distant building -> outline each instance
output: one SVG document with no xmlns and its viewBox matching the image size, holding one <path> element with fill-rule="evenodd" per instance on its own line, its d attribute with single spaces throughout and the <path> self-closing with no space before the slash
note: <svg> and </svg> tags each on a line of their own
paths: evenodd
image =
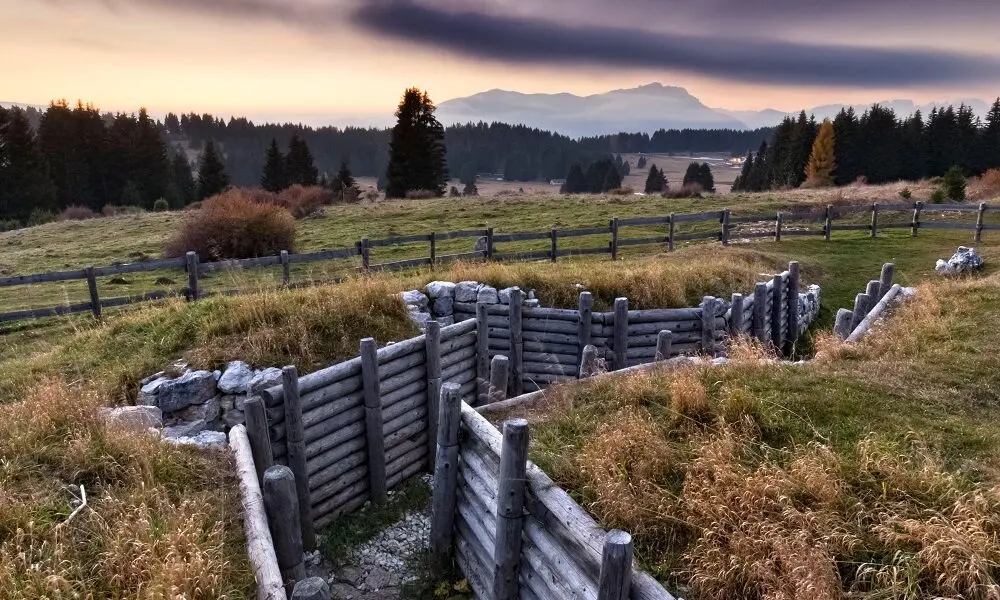
<svg viewBox="0 0 1000 600">
<path fill-rule="evenodd" d="M 553 186 L 562 186 L 566 183 L 566 179 L 553 179 L 551 180 L 550 180 L 549 184 Z"/>
<path fill-rule="evenodd" d="M 734 157 L 727 160 L 726 164 L 732 167 L 742 167 L 746 161 L 746 157 Z"/>
</svg>

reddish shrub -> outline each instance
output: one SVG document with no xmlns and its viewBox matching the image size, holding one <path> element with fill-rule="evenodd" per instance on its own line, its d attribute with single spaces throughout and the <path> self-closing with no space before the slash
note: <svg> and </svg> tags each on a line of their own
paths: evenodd
<svg viewBox="0 0 1000 600">
<path fill-rule="evenodd" d="M 322 206 L 332 204 L 334 199 L 334 193 L 326 188 L 318 186 L 305 187 L 300 185 L 294 185 L 277 194 L 277 204 L 285 208 L 297 219 L 304 218 L 319 212 Z"/>
<path fill-rule="evenodd" d="M 73 205 L 66 208 L 58 214 L 57 219 L 58 221 L 79 220 L 83 220 L 95 218 L 101 216 L 86 206 Z"/>
<path fill-rule="evenodd" d="M 272 203 L 255 201 L 245 190 L 232 189 L 204 201 L 200 210 L 186 218 L 180 229 L 167 245 L 166 254 L 172 257 L 180 256 L 189 251 L 197 252 L 202 260 L 241 259 L 277 254 L 282 250 L 293 251 L 295 232 L 294 220 L 288 211 Z"/>
</svg>

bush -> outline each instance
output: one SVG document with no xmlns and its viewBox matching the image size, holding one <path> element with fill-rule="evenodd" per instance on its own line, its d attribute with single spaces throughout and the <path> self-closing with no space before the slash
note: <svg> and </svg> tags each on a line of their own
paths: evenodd
<svg viewBox="0 0 1000 600">
<path fill-rule="evenodd" d="M 942 180 L 942 189 L 948 199 L 957 202 L 963 202 L 966 198 L 966 193 L 967 181 L 962 168 L 956 165 L 950 168 Z"/>
<path fill-rule="evenodd" d="M 162 197 L 154 202 L 153 207 L 154 212 L 163 212 L 169 210 L 169 204 L 167 200 Z"/>
<path fill-rule="evenodd" d="M 275 204 L 256 201 L 239 189 L 232 189 L 205 200 L 200 211 L 186 219 L 177 233 L 168 243 L 165 254 L 170 257 L 182 256 L 188 251 L 197 252 L 202 260 L 243 259 L 278 254 L 282 250 L 294 251 L 295 225 L 290 212 Z"/>
<path fill-rule="evenodd" d="M 970 199 L 977 200 L 991 200 L 1000 196 L 1000 168 L 994 168 L 988 170 L 979 177 L 973 180 L 969 183 L 968 190 Z"/>
<path fill-rule="evenodd" d="M 0 219 L 0 232 L 6 232 L 16 230 L 22 227 L 21 223 L 15 219 Z"/>
<path fill-rule="evenodd" d="M 138 206 L 130 205 L 119 205 L 107 204 L 102 209 L 102 214 L 107 217 L 111 217 L 123 215 L 138 214 L 146 212 L 144 209 Z"/>
<path fill-rule="evenodd" d="M 697 183 L 690 183 L 677 190 L 669 190 L 663 193 L 664 198 L 676 199 L 697 198 L 702 198 L 703 189 L 701 185 Z"/>
<path fill-rule="evenodd" d="M 381 194 L 378 190 L 373 188 L 369 188 L 368 190 L 364 192 L 363 196 L 365 200 L 371 203 L 376 203 L 379 199 Z"/>
<path fill-rule="evenodd" d="M 279 193 L 276 197 L 276 204 L 286 209 L 297 219 L 301 219 L 319 213 L 322 207 L 333 203 L 334 195 L 329 189 L 318 186 L 305 187 L 300 185 L 294 185 Z M 262 196 L 269 193 L 259 189 L 258 193 Z"/>
<path fill-rule="evenodd" d="M 622 187 L 617 189 L 609 190 L 607 193 L 612 196 L 631 196 L 635 194 L 635 190 L 631 187 Z"/>
<path fill-rule="evenodd" d="M 55 215 L 50 211 L 45 209 L 35 208 L 31 212 L 27 221 L 26 225 L 30 227 L 44 224 L 52 222 L 55 220 Z"/>
<path fill-rule="evenodd" d="M 902 199 L 909 200 L 912 198 L 912 193 L 910 189 L 909 188 L 905 188 L 899 192 L 899 195 Z"/>
<path fill-rule="evenodd" d="M 943 188 L 938 188 L 933 191 L 930 198 L 930 202 L 937 204 L 944 203 L 947 198 L 946 193 Z"/>
<path fill-rule="evenodd" d="M 460 192 L 456 186 L 451 186 L 449 194 L 450 197 L 460 197 L 461 193 Z"/>
<path fill-rule="evenodd" d="M 77 220 L 84 220 L 98 217 L 100 215 L 89 208 L 85 206 L 74 205 L 69 206 L 59 213 L 56 219 L 60 221 Z"/>
<path fill-rule="evenodd" d="M 423 200 L 436 198 L 437 194 L 432 190 L 411 190 L 406 192 L 406 199 Z"/>
</svg>

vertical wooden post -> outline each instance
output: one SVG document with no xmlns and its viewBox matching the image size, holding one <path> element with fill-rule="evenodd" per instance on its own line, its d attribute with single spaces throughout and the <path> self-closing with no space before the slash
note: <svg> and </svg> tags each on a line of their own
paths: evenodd
<svg viewBox="0 0 1000 600">
<path fill-rule="evenodd" d="M 674 251 L 675 247 L 675 218 L 674 213 L 669 214 L 669 218 L 668 245 L 668 251 L 670 252 Z"/>
<path fill-rule="evenodd" d="M 744 298 L 742 294 L 734 293 L 732 296 L 730 316 L 730 337 L 735 337 L 744 333 Z"/>
<path fill-rule="evenodd" d="M 436 232 L 431 232 L 428 237 L 429 237 L 429 261 L 431 266 L 435 266 L 437 262 L 436 241 Z"/>
<path fill-rule="evenodd" d="M 303 545 L 306 551 L 312 551 L 317 544 L 312 520 L 304 435 L 297 369 L 293 366 L 285 366 L 282 371 L 282 376 L 287 454 L 287 462 L 295 477 Z"/>
<path fill-rule="evenodd" d="M 439 404 L 441 396 L 442 376 L 440 343 L 441 333 L 441 326 L 439 322 L 432 320 L 427 323 L 425 331 L 425 340 L 427 383 L 428 440 L 428 459 L 430 472 L 434 473 L 434 463 L 436 452 L 436 434 L 438 426 Z"/>
<path fill-rule="evenodd" d="M 490 370 L 486 404 L 493 404 L 507 399 L 507 384 L 509 377 L 509 360 L 507 356 L 499 355 L 495 355 L 490 364 Z"/>
<path fill-rule="evenodd" d="M 787 334 L 785 342 L 785 354 L 789 357 L 792 353 L 792 349 L 800 334 L 799 329 L 799 303 L 800 281 L 800 263 L 796 261 L 789 262 L 789 275 L 787 281 L 786 295 L 787 315 Z"/>
<path fill-rule="evenodd" d="M 487 261 L 493 261 L 495 252 L 494 233 L 494 229 L 491 227 L 486 230 L 487 245 L 486 256 Z"/>
<path fill-rule="evenodd" d="M 721 224 L 722 224 L 721 239 L 723 245 L 728 246 L 730 242 L 730 224 L 731 212 L 729 208 L 725 208 L 722 213 Z"/>
<path fill-rule="evenodd" d="M 477 328 L 477 353 L 476 357 L 477 377 L 477 393 L 478 403 L 486 402 L 489 389 L 490 370 L 488 315 L 488 305 L 484 302 L 477 302 L 476 310 Z"/>
<path fill-rule="evenodd" d="M 592 330 L 592 314 L 593 298 L 591 292 L 581 292 L 579 296 L 578 307 L 579 312 L 578 323 L 578 360 L 582 360 L 584 348 L 591 344 Z"/>
<path fill-rule="evenodd" d="M 188 277 L 188 301 L 195 301 L 199 299 L 200 295 L 199 287 L 198 270 L 199 261 L 198 254 L 194 252 L 186 252 L 186 265 Z"/>
<path fill-rule="evenodd" d="M 433 491 L 430 542 L 432 552 L 441 559 L 450 558 L 453 536 L 453 527 L 456 509 L 458 464 L 459 460 L 459 429 L 461 417 L 460 385 L 453 383 L 444 383 L 442 387 L 439 408 L 438 428 L 436 434 L 437 441 Z"/>
<path fill-rule="evenodd" d="M 85 269 L 92 313 L 95 318 L 99 319 L 102 313 L 102 309 L 98 291 L 96 276 L 94 266 L 89 266 Z"/>
<path fill-rule="evenodd" d="M 867 315 L 867 308 L 869 299 L 866 293 L 861 293 L 856 296 L 854 308 L 850 325 L 850 332 L 854 331 Z"/>
<path fill-rule="evenodd" d="M 784 303 L 783 283 L 784 281 L 781 275 L 775 275 L 773 279 L 771 315 L 771 343 L 778 352 L 782 349 L 782 337 L 781 333 L 782 317 L 782 307 Z"/>
<path fill-rule="evenodd" d="M 776 217 L 775 238 L 776 243 L 781 241 L 783 221 L 783 217 L 781 212 L 778 212 Z"/>
<path fill-rule="evenodd" d="M 870 280 L 866 289 L 866 294 L 869 298 L 869 302 L 865 308 L 865 314 L 871 311 L 881 298 L 881 283 L 877 280 Z"/>
<path fill-rule="evenodd" d="M 550 253 L 552 262 L 557 262 L 558 258 L 558 233 L 557 228 L 553 227 L 550 232 L 551 244 L 551 248 Z"/>
<path fill-rule="evenodd" d="M 290 261 L 289 254 L 287 250 L 282 250 L 280 253 L 280 258 L 282 269 L 282 285 L 287 286 L 290 284 Z"/>
<path fill-rule="evenodd" d="M 709 296 L 705 296 L 701 304 L 702 316 L 702 349 L 705 354 L 714 358 L 716 352 L 715 333 L 715 322 L 717 309 L 716 298 Z"/>
<path fill-rule="evenodd" d="M 597 600 L 628 600 L 631 586 L 633 555 L 633 548 L 631 535 L 621 530 L 611 530 L 606 536 L 602 554 L 602 560 L 598 588 Z"/>
<path fill-rule="evenodd" d="M 368 238 L 362 238 L 360 245 L 360 252 L 362 260 L 362 267 L 364 272 L 368 272 L 370 269 L 370 242 Z"/>
<path fill-rule="evenodd" d="M 310 577 L 297 583 L 294 588 L 290 600 L 331 600 L 332 593 L 326 581 L 321 577 Z"/>
<path fill-rule="evenodd" d="M 291 590 L 297 582 L 306 578 L 303 547 L 296 487 L 296 478 L 291 469 L 285 466 L 278 465 L 268 468 L 264 475 L 262 492 L 270 530 L 280 571 L 287 590 Z"/>
<path fill-rule="evenodd" d="M 842 308 L 838 310 L 835 323 L 834 330 L 835 333 L 840 339 L 845 340 L 849 337 L 852 331 L 851 327 L 854 313 L 851 310 Z"/>
<path fill-rule="evenodd" d="M 668 330 L 663 330 L 658 333 L 656 349 L 654 359 L 655 362 L 660 362 L 668 360 L 671 358 L 672 350 L 672 332 Z"/>
<path fill-rule="evenodd" d="M 826 241 L 831 241 L 832 225 L 833 206 L 828 204 L 825 210 L 825 215 L 824 236 Z"/>
<path fill-rule="evenodd" d="M 366 424 L 367 456 L 371 500 L 373 504 L 384 504 L 387 500 L 387 495 L 382 408 L 380 394 L 376 341 L 372 338 L 366 338 L 360 341 L 360 353 L 362 364 L 362 378 Z"/>
<path fill-rule="evenodd" d="M 986 203 L 980 203 L 977 218 L 976 228 L 975 235 L 975 242 L 981 242 L 982 237 L 982 233 L 984 226 L 984 215 L 987 207 Z"/>
<path fill-rule="evenodd" d="M 878 202 L 872 204 L 871 228 L 870 237 L 875 239 L 877 236 L 878 212 L 879 208 Z"/>
<path fill-rule="evenodd" d="M 619 219 L 616 217 L 610 221 L 611 235 L 612 237 L 610 247 L 611 257 L 614 262 L 618 259 L 619 226 Z"/>
<path fill-rule="evenodd" d="M 522 306 L 524 294 L 520 289 L 514 289 L 510 295 L 509 313 L 510 329 L 510 348 L 509 352 L 510 364 L 510 392 L 512 396 L 519 396 L 523 394 L 523 342 L 522 319 Z"/>
<path fill-rule="evenodd" d="M 252 452 L 257 473 L 259 485 L 263 485 L 264 472 L 274 464 L 272 447 L 270 441 L 265 407 L 262 398 L 255 396 L 247 400 L 244 407 L 247 434 Z"/>
<path fill-rule="evenodd" d="M 920 218 L 923 207 L 923 202 L 919 201 L 915 203 L 912 223 L 911 224 L 911 237 L 917 237 L 920 224 Z"/>
<path fill-rule="evenodd" d="M 528 422 L 523 419 L 514 419 L 504 423 L 498 483 L 496 529 L 492 594 L 493 600 L 512 600 L 519 597 L 518 566 L 520 562 L 526 479 L 526 470 L 529 439 Z"/>
<path fill-rule="evenodd" d="M 627 298 L 616 298 L 614 306 L 613 347 L 613 370 L 619 370 L 624 369 L 627 365 L 628 331 L 628 324 L 629 320 L 628 316 L 629 304 Z"/>
<path fill-rule="evenodd" d="M 895 266 L 893 263 L 885 263 L 882 268 L 880 279 L 880 295 L 879 300 L 887 294 L 893 285 Z"/>
<path fill-rule="evenodd" d="M 767 283 L 757 283 L 755 287 L 752 320 L 752 332 L 754 337 L 762 343 L 768 340 L 768 333 L 765 327 L 766 321 Z"/>
<path fill-rule="evenodd" d="M 600 365 L 601 355 L 599 349 L 592 345 L 586 345 L 583 350 L 578 379 L 586 379 L 594 376 L 600 372 Z"/>
</svg>

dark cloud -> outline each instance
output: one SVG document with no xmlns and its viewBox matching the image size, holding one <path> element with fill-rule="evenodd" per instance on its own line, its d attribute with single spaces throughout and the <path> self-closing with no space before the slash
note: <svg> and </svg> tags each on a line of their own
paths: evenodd
<svg viewBox="0 0 1000 600">
<path fill-rule="evenodd" d="M 463 11 L 454 12 L 406 0 L 368 2 L 353 13 L 353 21 L 362 28 L 392 38 L 401 39 L 461 55 L 504 62 L 580 66 L 599 65 L 622 68 L 664 69 L 756 83 L 820 85 L 854 87 L 908 87 L 938 84 L 962 84 L 994 82 L 1000 79 L 1000 62 L 996 58 L 931 49 L 870 47 L 829 44 L 806 44 L 749 37 L 656 33 L 645 29 L 583 25 L 566 25 L 547 20 Z M 791 1 L 776 0 L 776 6 Z M 726 0 L 714 0 L 718 6 Z"/>
</svg>

